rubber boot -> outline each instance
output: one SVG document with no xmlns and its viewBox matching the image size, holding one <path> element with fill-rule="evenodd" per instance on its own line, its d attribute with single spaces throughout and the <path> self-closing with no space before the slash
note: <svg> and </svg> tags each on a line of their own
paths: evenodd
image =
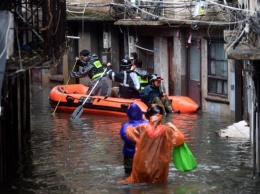
<svg viewBox="0 0 260 194">
<path fill-rule="evenodd" d="M 170 105 L 166 107 L 165 108 L 167 113 L 174 113 L 174 112 L 171 105 Z"/>
</svg>

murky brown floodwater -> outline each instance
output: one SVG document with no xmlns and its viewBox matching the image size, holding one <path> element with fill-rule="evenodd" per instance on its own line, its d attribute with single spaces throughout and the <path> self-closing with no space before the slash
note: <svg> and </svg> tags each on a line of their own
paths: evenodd
<svg viewBox="0 0 260 194">
<path fill-rule="evenodd" d="M 31 124 L 31 134 L 27 144 L 26 150 L 22 153 L 22 160 L 19 164 L 20 166 L 17 177 L 9 187 L 2 189 L 0 193 L 29 193 L 42 194 L 49 193 L 53 194 L 76 193 L 86 193 L 93 194 L 97 193 L 134 194 L 155 194 L 159 193 L 166 194 L 193 194 L 202 193 L 233 194 L 260 193 L 260 183 L 258 179 L 253 179 L 252 151 L 249 141 L 240 139 L 228 139 L 218 137 L 215 133 L 216 130 L 223 128 L 233 123 L 232 119 L 202 112 L 193 115 L 177 114 L 171 115 L 165 118 L 165 122 L 171 121 L 180 129 L 184 132 L 187 141 L 197 160 L 198 164 L 197 169 L 191 172 L 182 173 L 175 169 L 173 163 L 171 162 L 169 175 L 167 184 L 147 184 L 119 185 L 115 182 L 124 178 L 123 159 L 121 151 L 122 147 L 122 141 L 119 135 L 119 130 L 122 123 L 127 121 L 127 117 L 120 117 L 84 114 L 78 121 L 70 121 L 70 113 L 57 113 L 53 116 L 53 109 L 50 108 L 48 101 L 48 95 L 51 87 L 43 87 L 35 85 L 32 88 Z"/>
</svg>

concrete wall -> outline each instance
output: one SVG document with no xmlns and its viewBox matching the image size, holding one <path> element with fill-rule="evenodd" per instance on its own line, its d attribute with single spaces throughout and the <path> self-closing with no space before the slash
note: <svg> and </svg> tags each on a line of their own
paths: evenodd
<svg viewBox="0 0 260 194">
<path fill-rule="evenodd" d="M 175 30 L 174 32 L 174 36 L 177 37 L 177 33 L 179 38 L 174 38 L 174 82 L 174 87 L 175 95 L 185 95 L 187 94 L 186 89 L 186 67 L 187 61 L 185 43 L 185 32 L 180 30 Z"/>
<path fill-rule="evenodd" d="M 158 37 L 158 36 L 154 38 L 154 73 L 156 73 L 164 79 L 162 82 L 162 86 L 164 90 L 164 92 L 169 93 L 169 88 L 167 87 L 169 80 L 169 72 L 168 61 L 167 42 L 167 37 Z"/>
<path fill-rule="evenodd" d="M 123 59 L 120 59 L 120 53 L 119 48 L 120 42 L 119 37 L 120 33 L 118 28 L 117 26 L 113 26 L 111 25 L 109 29 L 110 29 L 111 39 L 111 45 L 112 45 L 110 49 L 109 50 L 109 54 L 111 58 L 110 61 L 112 65 L 113 69 L 115 72 L 119 72 L 120 68 L 121 60 Z M 111 87 L 114 86 L 118 86 L 118 83 L 114 82 L 112 82 L 112 80 L 108 78 L 109 84 Z"/>
<path fill-rule="evenodd" d="M 62 59 L 63 63 L 63 70 L 64 84 L 65 84 L 69 83 L 70 79 L 69 75 L 70 73 L 68 61 L 69 61 L 68 58 L 68 54 L 65 54 L 63 57 L 63 61 Z M 75 65 L 73 64 L 74 69 L 76 67 L 74 67 Z"/>
<path fill-rule="evenodd" d="M 207 58 L 207 51 L 208 53 L 207 45 L 207 41 L 204 39 L 202 39 L 201 42 L 201 74 L 201 90 L 202 106 L 202 110 L 207 110 L 207 101 L 205 99 L 207 96 L 207 88 L 208 84 L 207 75 L 207 63 L 208 65 Z"/>
<path fill-rule="evenodd" d="M 231 113 L 230 113 L 232 117 L 236 118 L 235 117 L 235 112 L 236 110 L 235 103 L 236 105 L 235 100 L 236 99 L 235 96 L 236 93 L 235 88 L 235 84 L 236 86 L 235 79 L 235 61 L 233 60 L 228 60 L 228 61 L 230 68 L 229 80 L 230 86 L 229 84 L 230 91 L 229 95 L 230 107 L 229 105 L 230 109 Z"/>
</svg>

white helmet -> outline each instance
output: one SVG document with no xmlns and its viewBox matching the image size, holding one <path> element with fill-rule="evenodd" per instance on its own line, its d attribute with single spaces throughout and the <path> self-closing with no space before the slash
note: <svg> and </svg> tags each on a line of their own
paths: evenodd
<svg viewBox="0 0 260 194">
<path fill-rule="evenodd" d="M 157 80 L 162 80 L 164 79 L 159 76 L 157 75 L 159 74 L 152 74 L 150 77 L 150 81 L 149 79 L 150 83 L 151 83 Z"/>
</svg>

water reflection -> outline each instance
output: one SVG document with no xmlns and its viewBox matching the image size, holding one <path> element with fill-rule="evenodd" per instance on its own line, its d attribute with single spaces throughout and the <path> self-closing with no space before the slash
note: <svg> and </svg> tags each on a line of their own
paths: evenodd
<svg viewBox="0 0 260 194">
<path fill-rule="evenodd" d="M 124 178 L 123 160 L 122 151 L 123 142 L 120 138 L 119 131 L 122 123 L 127 121 L 127 117 L 121 117 L 84 114 L 79 120 L 75 121 L 69 120 L 71 113 L 57 113 L 53 116 L 46 97 L 50 88 L 40 88 L 33 88 L 34 97 L 32 103 L 32 114 L 31 125 L 32 131 L 30 137 L 26 143 L 26 150 L 21 153 L 23 159 L 19 162 L 20 167 L 17 173 L 17 177 L 11 185 L 1 189 L 0 193 L 91 193 L 124 193 L 137 194 L 141 193 L 184 194 L 188 193 L 192 194 L 203 193 L 242 193 L 260 193 L 259 179 L 252 179 L 253 174 L 252 157 L 249 141 L 243 140 L 221 138 L 216 135 L 215 131 L 225 127 L 233 123 L 232 119 L 211 114 L 201 112 L 197 114 L 177 114 L 169 115 L 164 118 L 164 122 L 173 122 L 185 135 L 187 143 L 190 148 L 197 159 L 198 165 L 197 169 L 191 172 L 182 173 L 175 169 L 172 161 L 170 164 L 169 180 L 167 184 L 149 184 L 119 185 L 115 182 Z"/>
</svg>

